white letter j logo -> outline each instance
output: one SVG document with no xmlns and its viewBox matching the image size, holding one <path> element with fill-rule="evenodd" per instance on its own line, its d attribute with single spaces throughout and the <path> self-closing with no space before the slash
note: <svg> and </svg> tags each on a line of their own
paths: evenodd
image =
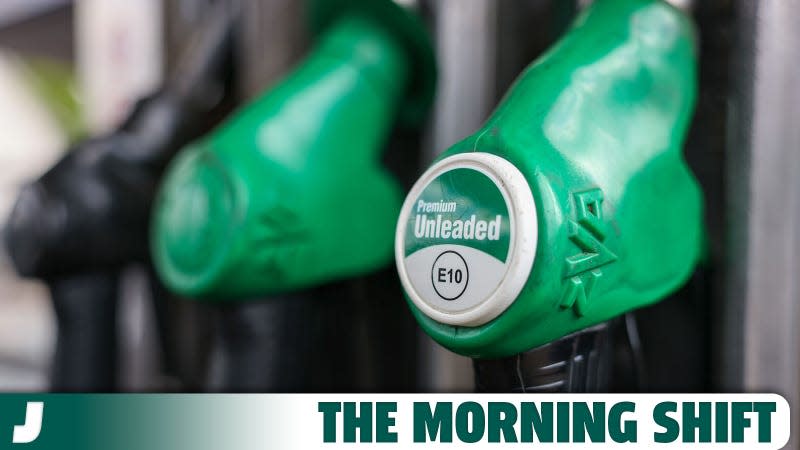
<svg viewBox="0 0 800 450">
<path fill-rule="evenodd" d="M 31 443 L 37 439 L 41 431 L 43 415 L 43 410 L 44 406 L 43 402 L 27 402 L 25 423 L 22 425 L 14 425 L 12 443 Z"/>
</svg>

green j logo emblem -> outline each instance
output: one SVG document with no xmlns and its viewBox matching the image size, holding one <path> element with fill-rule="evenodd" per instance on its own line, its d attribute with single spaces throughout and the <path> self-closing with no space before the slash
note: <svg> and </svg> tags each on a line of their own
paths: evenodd
<svg viewBox="0 0 800 450">
<path fill-rule="evenodd" d="M 44 402 L 27 402 L 25 422 L 23 425 L 15 425 L 13 431 L 12 443 L 17 444 L 23 444 L 30 443 L 36 440 L 41 432 L 43 416 Z"/>
</svg>

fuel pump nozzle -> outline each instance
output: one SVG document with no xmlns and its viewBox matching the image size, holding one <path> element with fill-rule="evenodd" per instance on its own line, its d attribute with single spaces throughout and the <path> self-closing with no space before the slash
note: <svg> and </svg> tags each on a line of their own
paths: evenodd
<svg viewBox="0 0 800 450">
<path fill-rule="evenodd" d="M 150 208 L 160 176 L 167 162 L 179 148 L 210 125 L 230 87 L 234 12 L 220 3 L 210 10 L 205 24 L 192 38 L 174 73 L 160 90 L 139 101 L 119 128 L 108 135 L 88 139 L 70 148 L 64 157 L 36 181 L 22 188 L 5 230 L 5 240 L 12 262 L 21 275 L 43 279 L 50 288 L 59 328 L 51 383 L 54 390 L 111 390 L 116 388 L 116 305 L 119 272 L 133 262 L 149 263 L 147 236 Z"/>
<path fill-rule="evenodd" d="M 403 198 L 398 178 L 385 167 L 380 159 L 395 121 L 419 123 L 431 103 L 435 79 L 434 56 L 424 28 L 418 19 L 390 0 L 319 0 L 308 3 L 316 41 L 310 54 L 281 82 L 235 114 L 217 130 L 187 148 L 172 165 L 159 194 L 153 219 L 152 240 L 155 264 L 166 285 L 181 294 L 217 304 L 222 316 L 221 338 L 226 369 L 218 390 L 351 390 L 360 386 L 357 372 L 371 370 L 359 365 L 357 352 L 368 345 L 381 323 L 364 324 L 365 316 L 372 314 L 355 299 L 345 280 L 368 275 L 391 263 L 393 226 Z M 376 359 L 363 364 L 385 372 L 402 364 L 400 358 L 391 365 L 376 367 Z"/>
<path fill-rule="evenodd" d="M 238 300 L 254 295 L 283 292 L 369 271 L 391 259 L 391 232 L 401 201 L 401 190 L 395 178 L 381 166 L 380 156 L 390 128 L 402 107 L 407 116 L 422 113 L 419 103 L 429 102 L 432 86 L 421 76 L 412 76 L 411 64 L 425 57 L 424 66 L 431 66 L 432 55 L 418 49 L 417 41 L 404 36 L 417 36 L 419 31 L 409 31 L 382 17 L 394 18 L 400 10 L 390 1 L 373 2 L 317 2 L 319 13 L 331 18 L 318 21 L 323 31 L 312 53 L 288 77 L 256 101 L 241 110 L 215 132 L 187 148 L 172 165 L 159 196 L 153 224 L 153 251 L 158 270 L 169 287 L 186 296 Z M 331 6 L 363 5 L 341 13 L 326 9 Z M 371 4 L 395 7 L 387 13 Z"/>
<path fill-rule="evenodd" d="M 695 38 L 691 20 L 661 0 L 596 0 L 575 22 L 558 43 L 522 73 L 486 124 L 471 136 L 447 150 L 419 180 L 405 200 L 397 227 L 395 254 L 397 267 L 413 313 L 424 330 L 437 341 L 453 351 L 475 358 L 480 384 L 490 384 L 486 359 L 519 358 L 506 389 L 530 386 L 548 387 L 547 377 L 580 358 L 588 364 L 591 346 L 579 345 L 579 338 L 605 345 L 600 324 L 628 311 L 658 301 L 684 283 L 701 255 L 702 205 L 700 189 L 682 157 L 681 148 L 692 113 L 696 93 Z M 532 367 L 530 380 L 520 380 L 519 368 Z M 550 385 L 552 389 L 563 389 L 568 383 Z"/>
</svg>

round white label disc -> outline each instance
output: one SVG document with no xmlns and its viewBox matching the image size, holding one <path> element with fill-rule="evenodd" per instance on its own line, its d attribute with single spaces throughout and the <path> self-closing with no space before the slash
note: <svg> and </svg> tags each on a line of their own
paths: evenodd
<svg viewBox="0 0 800 450">
<path fill-rule="evenodd" d="M 537 227 L 535 204 L 528 184 L 521 172 L 507 160 L 492 154 L 475 152 L 451 156 L 433 165 L 414 185 L 402 208 L 396 234 L 395 257 L 402 284 L 413 303 L 424 313 L 436 321 L 452 325 L 475 326 L 489 322 L 501 314 L 514 301 L 526 282 L 533 264 L 536 249 Z"/>
</svg>

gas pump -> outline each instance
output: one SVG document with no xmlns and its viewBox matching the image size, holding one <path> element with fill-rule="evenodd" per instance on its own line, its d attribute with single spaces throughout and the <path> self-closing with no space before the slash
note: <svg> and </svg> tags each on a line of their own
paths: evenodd
<svg viewBox="0 0 800 450">
<path fill-rule="evenodd" d="M 40 178 L 22 189 L 5 230 L 5 240 L 12 260 L 20 275 L 39 278 L 48 283 L 58 323 L 58 334 L 52 370 L 51 389 L 58 391 L 114 390 L 116 386 L 116 310 L 119 272 L 133 262 L 149 263 L 147 236 L 149 211 L 159 178 L 167 162 L 180 147 L 206 129 L 225 106 L 223 100 L 229 91 L 234 11 L 219 4 L 209 10 L 206 23 L 190 41 L 175 72 L 162 89 L 137 103 L 133 111 L 116 131 L 107 135 L 91 138 L 77 144 L 53 167 Z"/>
<path fill-rule="evenodd" d="M 177 293 L 216 304 L 220 312 L 221 381 L 213 389 L 240 391 L 402 389 L 413 387 L 413 325 L 405 335 L 393 336 L 387 330 L 403 320 L 402 300 L 373 298 L 369 293 L 379 289 L 383 298 L 391 286 L 345 281 L 368 276 L 391 261 L 393 228 L 402 200 L 401 182 L 380 161 L 393 123 L 418 124 L 431 104 L 435 80 L 434 59 L 429 39 L 420 20 L 390 0 L 321 0 L 308 3 L 312 29 L 317 38 L 312 52 L 283 81 L 237 113 L 214 132 L 187 147 L 170 167 L 157 199 L 152 225 L 152 251 L 157 269 L 165 284 Z M 397 310 L 397 317 L 388 317 L 387 312 Z"/>
<path fill-rule="evenodd" d="M 395 261 L 411 309 L 423 330 L 448 349 L 473 358 L 478 389 L 489 391 L 594 391 L 604 389 L 608 343 L 607 321 L 633 309 L 656 302 L 686 282 L 700 256 L 702 244 L 701 193 L 680 152 L 692 114 L 696 93 L 695 40 L 691 20 L 661 0 L 596 0 L 576 20 L 560 41 L 522 73 L 483 128 L 443 153 L 415 184 L 403 205 L 396 229 Z"/>
</svg>

